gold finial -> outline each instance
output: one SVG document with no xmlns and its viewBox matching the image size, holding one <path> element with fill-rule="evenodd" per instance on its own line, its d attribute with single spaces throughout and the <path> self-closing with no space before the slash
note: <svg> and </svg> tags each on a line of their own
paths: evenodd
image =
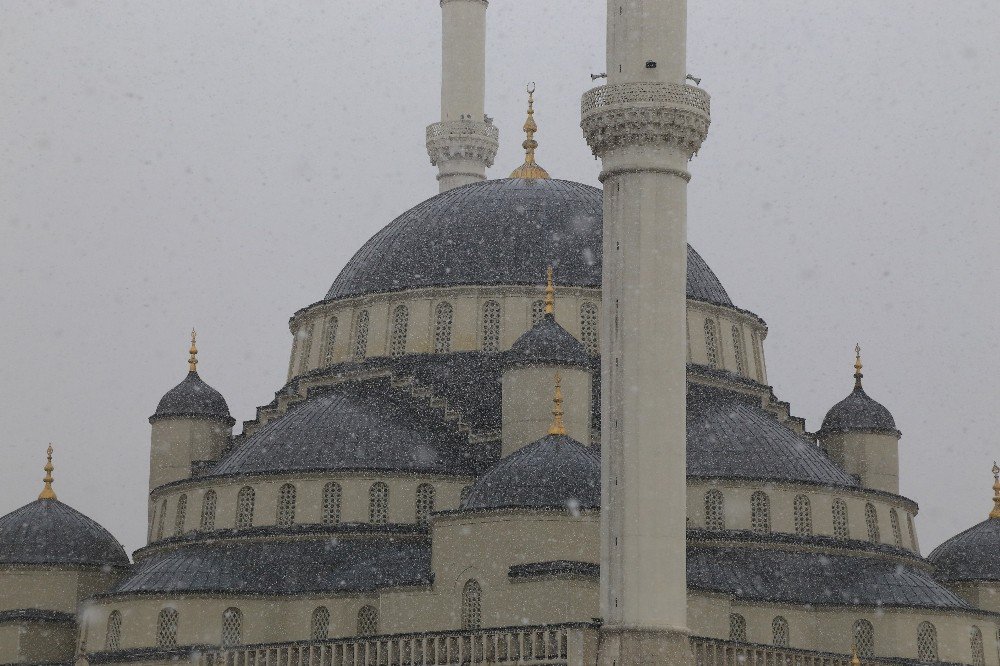
<svg viewBox="0 0 1000 666">
<path fill-rule="evenodd" d="M 850 662 L 851 666 L 860 666 L 861 664 L 860 660 L 858 656 L 856 644 L 852 644 L 852 657 Z"/>
<path fill-rule="evenodd" d="M 511 173 L 510 178 L 535 179 L 550 179 L 549 174 L 535 162 L 535 151 L 539 144 L 534 140 L 534 135 L 538 128 L 534 119 L 533 100 L 533 94 L 535 90 L 535 84 L 531 83 L 527 88 L 528 96 L 528 103 L 527 118 L 523 127 L 526 134 L 526 139 L 522 145 L 525 150 L 525 162 Z"/>
<path fill-rule="evenodd" d="M 863 378 L 862 369 L 861 350 L 859 342 L 857 343 L 855 349 L 856 354 L 855 371 L 855 389 L 862 389 L 862 376 Z"/>
<path fill-rule="evenodd" d="M 188 361 L 189 365 L 189 372 L 192 373 L 196 372 L 198 361 L 197 357 L 198 351 L 196 345 L 196 330 L 192 327 L 191 336 L 191 345 L 189 351 L 190 356 Z"/>
<path fill-rule="evenodd" d="M 547 282 L 545 299 L 544 314 L 554 316 L 554 298 L 555 292 L 553 274 L 553 269 L 550 265 L 547 270 Z"/>
<path fill-rule="evenodd" d="M 993 486 L 994 494 L 994 506 L 990 514 L 990 518 L 995 519 L 1000 519 L 1000 467 L 995 460 L 994 462 L 992 470 L 994 477 L 994 482 Z"/>
<path fill-rule="evenodd" d="M 45 485 L 38 497 L 39 500 L 56 500 L 57 498 L 52 486 L 53 480 L 52 473 L 54 469 L 52 462 L 53 447 L 50 444 L 47 449 L 47 461 L 44 470 L 47 473 L 43 479 Z"/>
<path fill-rule="evenodd" d="M 553 418 L 553 422 L 549 430 L 549 435 L 566 435 L 566 431 L 563 419 L 564 412 L 562 407 L 563 399 L 561 388 L 561 375 L 557 372 L 555 376 L 555 387 L 552 412 Z"/>
</svg>

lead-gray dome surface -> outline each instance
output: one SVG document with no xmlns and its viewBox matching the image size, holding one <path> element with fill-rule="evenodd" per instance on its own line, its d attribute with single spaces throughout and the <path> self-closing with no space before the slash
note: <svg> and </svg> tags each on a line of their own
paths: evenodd
<svg viewBox="0 0 1000 666">
<path fill-rule="evenodd" d="M 932 551 L 928 558 L 936 566 L 935 577 L 945 581 L 1000 581 L 1000 519 L 990 518 L 947 540 Z"/>
<path fill-rule="evenodd" d="M 108 531 L 95 521 L 62 502 L 52 499 L 39 499 L 0 518 L 0 564 L 12 564 L 105 566 L 128 566 L 129 560 L 121 544 Z"/>
<path fill-rule="evenodd" d="M 544 281 L 547 267 L 554 266 L 556 285 L 600 288 L 603 223 L 601 190 L 581 183 L 555 179 L 501 179 L 481 182 L 446 191 L 408 210 L 372 237 L 345 266 L 326 295 L 327 300 L 377 293 L 394 292 L 412 288 L 469 285 L 538 285 Z M 727 306 L 734 306 L 721 282 L 698 253 L 688 246 L 687 297 Z"/>
</svg>

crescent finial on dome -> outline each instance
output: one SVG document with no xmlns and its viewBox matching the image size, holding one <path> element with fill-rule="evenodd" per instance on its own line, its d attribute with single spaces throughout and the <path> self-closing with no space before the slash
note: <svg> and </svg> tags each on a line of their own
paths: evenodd
<svg viewBox="0 0 1000 666">
<path fill-rule="evenodd" d="M 862 389 L 862 380 L 863 376 L 862 371 L 861 349 L 859 343 L 857 343 L 855 349 L 856 354 L 855 371 L 855 389 Z"/>
<path fill-rule="evenodd" d="M 994 460 L 992 471 L 994 478 L 993 491 L 994 489 L 994 499 L 993 497 L 994 506 L 990 514 L 990 519 L 1000 519 L 1000 467 Z"/>
<path fill-rule="evenodd" d="M 547 269 L 547 280 L 545 296 L 544 314 L 554 316 L 555 301 L 554 299 L 555 293 L 553 273 L 553 269 L 550 265 Z"/>
<path fill-rule="evenodd" d="M 555 376 L 555 387 L 553 401 L 553 410 L 552 408 L 553 422 L 548 433 L 550 435 L 567 435 L 563 419 L 564 414 L 563 407 L 563 397 L 561 389 L 561 375 L 557 372 Z"/>
<path fill-rule="evenodd" d="M 549 179 L 550 177 L 546 170 L 535 162 L 535 152 L 539 143 L 534 139 L 534 135 L 538 128 L 534 119 L 533 100 L 533 94 L 536 86 L 533 82 L 527 86 L 528 102 L 527 117 L 523 127 L 527 138 L 522 145 L 525 150 L 525 162 L 511 173 L 510 178 L 535 179 Z"/>
<path fill-rule="evenodd" d="M 197 371 L 197 367 L 198 361 L 197 357 L 198 351 L 196 345 L 196 330 L 192 327 L 191 336 L 191 345 L 189 351 L 190 356 L 188 360 L 189 366 L 189 372 L 193 373 Z"/>
<path fill-rule="evenodd" d="M 52 487 L 53 479 L 52 474 L 54 468 L 52 461 L 53 448 L 50 443 L 47 449 L 47 462 L 43 469 L 47 473 L 43 479 L 44 486 L 38 498 L 40 500 L 56 500 L 57 497 Z"/>
</svg>

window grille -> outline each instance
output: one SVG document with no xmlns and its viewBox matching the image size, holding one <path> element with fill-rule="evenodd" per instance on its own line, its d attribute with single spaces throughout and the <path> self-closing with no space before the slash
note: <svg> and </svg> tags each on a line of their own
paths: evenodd
<svg viewBox="0 0 1000 666">
<path fill-rule="evenodd" d="M 378 629 L 379 617 L 378 610 L 372 606 L 366 605 L 361 608 L 358 613 L 358 636 L 372 636 L 378 634 Z"/>
<path fill-rule="evenodd" d="M 724 495 L 719 489 L 711 489 L 705 493 L 705 525 L 706 529 L 714 531 L 720 531 L 725 529 L 724 500 Z"/>
<path fill-rule="evenodd" d="M 491 300 L 484 303 L 482 310 L 482 351 L 495 352 L 499 351 L 499 347 L 501 328 L 501 305 L 496 301 Z"/>
<path fill-rule="evenodd" d="M 763 534 L 767 534 L 771 532 L 769 497 L 763 492 L 757 490 L 751 497 L 751 529 L 755 532 Z"/>
<path fill-rule="evenodd" d="M 223 612 L 222 620 L 221 643 L 222 647 L 232 647 L 242 643 L 242 613 L 238 608 L 230 607 Z"/>
<path fill-rule="evenodd" d="M 731 641 L 746 642 L 746 621 L 744 616 L 736 613 L 731 613 L 729 617 L 729 640 Z"/>
<path fill-rule="evenodd" d="M 157 525 L 156 538 L 161 540 L 164 536 L 165 520 L 167 505 L 167 500 L 163 499 L 161 503 L 159 515 L 157 521 Z"/>
<path fill-rule="evenodd" d="M 917 636 L 918 660 L 923 661 L 934 662 L 938 661 L 938 645 L 936 628 L 932 623 L 925 621 L 919 625 Z"/>
<path fill-rule="evenodd" d="M 311 622 L 310 635 L 312 640 L 325 640 L 329 638 L 330 616 L 330 611 L 325 607 L 321 606 L 314 609 L 311 618 Z"/>
<path fill-rule="evenodd" d="M 721 366 L 720 362 L 715 320 L 711 318 L 706 318 L 704 326 L 705 344 L 706 348 L 707 362 L 710 367 L 715 368 Z"/>
<path fill-rule="evenodd" d="M 215 521 L 217 506 L 217 493 L 213 490 L 207 490 L 203 497 L 199 528 L 202 531 L 210 531 L 215 529 Z"/>
<path fill-rule="evenodd" d="M 253 488 L 246 486 L 239 491 L 237 498 L 237 508 L 235 526 L 238 529 L 251 527 L 253 524 L 253 519 L 255 499 L 255 492 Z"/>
<path fill-rule="evenodd" d="M 451 351 L 452 326 L 453 318 L 453 308 L 451 304 L 447 302 L 441 302 L 436 307 L 434 341 L 434 351 L 437 353 L 447 353 Z"/>
<path fill-rule="evenodd" d="M 544 316 L 545 304 L 543 300 L 536 300 L 531 303 L 531 325 L 533 326 L 543 319 Z"/>
<path fill-rule="evenodd" d="M 867 620 L 863 619 L 858 619 L 853 626 L 853 641 L 859 657 L 863 657 L 870 658 L 875 656 L 875 641 L 873 625 Z"/>
<path fill-rule="evenodd" d="M 119 649 L 120 645 L 122 622 L 122 614 L 117 610 L 113 610 L 109 615 L 107 625 L 105 644 L 105 651 L 115 651 Z"/>
<path fill-rule="evenodd" d="M 334 346 L 336 341 L 338 325 L 338 318 L 332 315 L 327 322 L 324 340 L 325 347 L 324 354 L 325 365 L 329 365 L 333 363 L 334 357 Z"/>
<path fill-rule="evenodd" d="M 390 342 L 390 355 L 393 357 L 399 357 L 406 353 L 409 315 L 407 307 L 403 305 L 399 305 L 394 309 L 391 335 Z"/>
<path fill-rule="evenodd" d="M 179 617 L 178 610 L 171 608 L 165 608 L 160 611 L 158 616 L 156 636 L 156 647 L 163 649 L 171 649 L 177 646 L 177 638 Z"/>
<path fill-rule="evenodd" d="M 580 319 L 581 341 L 590 354 L 598 354 L 600 351 L 599 338 L 599 323 L 598 308 L 596 303 L 586 302 L 581 305 L 580 314 Z"/>
<path fill-rule="evenodd" d="M 877 513 L 874 505 L 870 503 L 866 503 L 865 510 L 865 515 L 868 537 L 869 542 L 880 543 L 880 535 L 878 523 Z"/>
<path fill-rule="evenodd" d="M 781 647 L 789 647 L 789 625 L 787 619 L 781 616 L 776 616 L 772 622 L 772 642 L 774 646 Z"/>
<path fill-rule="evenodd" d="M 842 500 L 838 498 L 833 500 L 832 511 L 834 536 L 838 538 L 849 538 L 849 533 L 848 512 L 846 503 Z"/>
<path fill-rule="evenodd" d="M 760 340 L 756 331 L 752 331 L 751 336 L 752 351 L 755 367 L 755 375 L 758 382 L 764 384 L 764 378 Z"/>
<path fill-rule="evenodd" d="M 898 514 L 897 510 L 894 508 L 890 510 L 890 523 L 893 534 L 894 544 L 898 547 L 903 547 L 902 537 Z"/>
<path fill-rule="evenodd" d="M 323 488 L 322 505 L 322 523 L 326 525 L 338 525 L 341 520 L 341 513 L 342 491 L 340 484 L 334 482 L 330 482 L 325 484 Z"/>
<path fill-rule="evenodd" d="M 793 518 L 795 533 L 801 536 L 809 536 L 813 534 L 813 530 L 811 510 L 811 503 L 808 497 L 804 495 L 797 495 L 793 501 Z"/>
<path fill-rule="evenodd" d="M 740 329 L 737 325 L 733 325 L 731 329 L 732 336 L 734 347 L 734 351 L 738 374 L 742 375 L 746 375 L 744 341 Z"/>
<path fill-rule="evenodd" d="M 462 594 L 461 617 L 462 630 L 478 630 L 481 626 L 482 602 L 482 592 L 480 584 L 476 580 L 470 579 L 464 585 Z"/>
<path fill-rule="evenodd" d="M 370 523 L 377 525 L 383 525 L 387 523 L 388 503 L 389 490 L 387 485 L 383 482 L 375 482 L 370 489 L 370 498 L 369 507 Z"/>
<path fill-rule="evenodd" d="M 421 525 L 426 525 L 429 523 L 430 515 L 434 510 L 435 498 L 435 489 L 433 485 L 424 483 L 418 486 L 416 494 L 416 522 Z"/>
<path fill-rule="evenodd" d="M 305 373 L 309 368 L 310 357 L 312 346 L 312 337 L 310 329 L 312 325 L 305 325 L 299 329 L 297 336 L 301 341 L 301 353 L 299 365 L 299 374 Z"/>
<path fill-rule="evenodd" d="M 182 494 L 178 499 L 175 516 L 174 533 L 175 536 L 179 536 L 183 534 L 186 519 L 187 501 L 187 494 Z"/>
<path fill-rule="evenodd" d="M 355 333 L 354 356 L 356 360 L 363 360 L 367 354 L 367 347 L 369 323 L 369 314 L 368 310 L 361 310 L 357 316 L 355 328 Z"/>
<path fill-rule="evenodd" d="M 277 510 L 276 523 L 279 526 L 289 526 L 293 524 L 295 519 L 296 505 L 296 489 L 294 485 L 290 484 L 285 484 L 280 487 Z"/>
<path fill-rule="evenodd" d="M 981 630 L 977 627 L 973 626 L 970 631 L 970 637 L 972 662 L 973 666 L 985 666 L 985 658 L 983 638 Z"/>
</svg>

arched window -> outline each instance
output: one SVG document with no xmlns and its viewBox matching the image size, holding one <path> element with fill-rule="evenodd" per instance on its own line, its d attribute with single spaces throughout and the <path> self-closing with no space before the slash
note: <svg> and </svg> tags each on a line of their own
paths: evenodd
<svg viewBox="0 0 1000 666">
<path fill-rule="evenodd" d="M 813 534 L 811 507 L 810 499 L 804 495 L 797 495 L 793 501 L 793 518 L 795 533 L 801 536 L 809 536 Z"/>
<path fill-rule="evenodd" d="M 911 546 L 913 550 L 919 552 L 919 548 L 917 543 L 917 539 L 912 518 L 912 516 L 907 512 L 907 523 L 909 535 Z"/>
<path fill-rule="evenodd" d="M 464 585 L 462 594 L 461 617 L 462 630 L 478 630 L 481 626 L 482 600 L 482 592 L 480 584 L 475 579 L 470 579 Z"/>
<path fill-rule="evenodd" d="M 764 377 L 762 360 L 760 348 L 760 342 L 759 337 L 756 331 L 752 331 L 751 336 L 752 351 L 755 367 L 755 374 L 756 378 L 759 383 L 764 383 Z"/>
<path fill-rule="evenodd" d="M 875 648 L 874 629 L 872 624 L 868 620 L 860 619 L 854 623 L 852 633 L 854 646 L 855 646 L 859 657 L 863 657 L 870 658 L 875 656 Z"/>
<path fill-rule="evenodd" d="M 874 543 L 880 543 L 880 536 L 877 513 L 874 505 L 870 503 L 866 503 L 865 510 L 865 516 L 868 536 L 868 540 Z"/>
<path fill-rule="evenodd" d="M 330 614 L 328 608 L 322 606 L 316 608 L 312 613 L 311 619 L 310 634 L 312 640 L 325 640 L 329 638 Z"/>
<path fill-rule="evenodd" d="M 393 312 L 393 317 L 390 341 L 390 356 L 395 357 L 402 356 L 406 351 L 407 338 L 409 315 L 406 305 L 398 305 Z"/>
<path fill-rule="evenodd" d="M 776 616 L 772 622 L 772 642 L 774 646 L 781 647 L 789 647 L 789 625 L 787 619 L 781 616 Z"/>
<path fill-rule="evenodd" d="M 187 494 L 182 494 L 178 499 L 175 516 L 174 533 L 175 536 L 179 536 L 183 534 L 186 519 L 187 501 Z"/>
<path fill-rule="evenodd" d="M 983 638 L 981 630 L 976 625 L 970 628 L 970 642 L 972 661 L 973 666 L 985 666 L 985 658 Z"/>
<path fill-rule="evenodd" d="M 903 547 L 902 536 L 897 509 L 893 508 L 890 511 L 890 523 L 893 534 L 894 544 L 898 547 Z"/>
<path fill-rule="evenodd" d="M 299 374 L 305 373 L 309 368 L 310 357 L 312 345 L 311 323 L 301 327 L 297 335 L 301 343 L 301 352 L 299 364 Z"/>
<path fill-rule="evenodd" d="M 838 498 L 833 500 L 832 510 L 833 526 L 834 536 L 838 538 L 849 538 L 849 533 L 848 512 L 846 503 L 841 499 Z"/>
<path fill-rule="evenodd" d="M 707 361 L 708 365 L 713 368 L 721 366 L 718 345 L 717 326 L 714 319 L 706 318 L 704 325 L 704 331 Z"/>
<path fill-rule="evenodd" d="M 120 645 L 122 622 L 122 614 L 117 610 L 113 610 L 109 615 L 107 625 L 104 651 L 115 651 L 119 649 Z"/>
<path fill-rule="evenodd" d="M 421 525 L 429 524 L 430 514 L 434 511 L 435 497 L 435 489 L 433 485 L 425 483 L 419 485 L 416 492 L 416 504 L 415 508 L 416 522 Z"/>
<path fill-rule="evenodd" d="M 253 525 L 253 521 L 255 498 L 255 492 L 253 488 L 245 485 L 239 492 L 237 498 L 237 505 L 235 525 L 236 529 L 248 528 Z"/>
<path fill-rule="evenodd" d="M 202 531 L 210 531 L 215 529 L 215 521 L 217 505 L 217 493 L 213 490 L 207 490 L 203 497 L 199 528 Z"/>
<path fill-rule="evenodd" d="M 378 634 L 378 629 L 379 617 L 378 610 L 372 606 L 366 605 L 361 608 L 358 613 L 358 630 L 357 632 L 359 636 L 372 636 Z"/>
<path fill-rule="evenodd" d="M 328 482 L 323 486 L 322 505 L 322 523 L 326 525 L 336 525 L 340 524 L 341 518 L 341 512 L 342 490 L 340 484 L 333 482 Z"/>
<path fill-rule="evenodd" d="M 599 339 L 599 325 L 598 308 L 596 304 L 591 302 L 586 302 L 581 305 L 580 312 L 580 319 L 581 341 L 590 354 L 597 354 L 600 352 Z"/>
<path fill-rule="evenodd" d="M 737 613 L 731 613 L 729 617 L 729 640 L 731 641 L 746 642 L 746 622 L 745 617 Z"/>
<path fill-rule="evenodd" d="M 165 521 L 167 506 L 167 500 L 163 499 L 160 506 L 159 517 L 158 515 L 157 523 L 156 538 L 161 539 L 164 537 Z"/>
<path fill-rule="evenodd" d="M 164 608 L 159 613 L 157 622 L 156 641 L 156 647 L 163 649 L 171 649 L 177 647 L 177 639 L 179 616 L 178 611 L 173 608 Z"/>
<path fill-rule="evenodd" d="M 435 353 L 447 353 L 451 351 L 452 326 L 453 316 L 453 308 L 451 304 L 447 302 L 441 302 L 436 306 L 435 315 L 434 348 Z"/>
<path fill-rule="evenodd" d="M 293 524 L 295 519 L 296 505 L 296 489 L 294 485 L 290 484 L 285 484 L 280 487 L 277 509 L 276 522 L 277 526 L 289 526 Z"/>
<path fill-rule="evenodd" d="M 328 319 L 324 339 L 324 357 L 325 365 L 329 365 L 333 363 L 334 357 L 334 346 L 336 341 L 338 325 L 338 318 L 333 316 Z"/>
<path fill-rule="evenodd" d="M 938 661 L 938 645 L 936 627 L 930 622 L 924 621 L 918 626 L 917 640 L 918 660 L 923 661 L 935 662 Z"/>
<path fill-rule="evenodd" d="M 495 352 L 499 351 L 499 346 L 501 330 L 501 305 L 496 301 L 490 300 L 484 303 L 482 310 L 482 351 Z"/>
<path fill-rule="evenodd" d="M 242 613 L 238 608 L 230 607 L 223 612 L 222 620 L 221 643 L 222 647 L 232 647 L 242 643 Z"/>
<path fill-rule="evenodd" d="M 536 300 L 531 303 L 531 325 L 533 326 L 539 322 L 544 317 L 545 305 L 544 300 Z"/>
<path fill-rule="evenodd" d="M 389 488 L 384 482 L 375 482 L 370 489 L 370 498 L 369 507 L 370 523 L 377 525 L 383 525 L 387 523 Z"/>
<path fill-rule="evenodd" d="M 714 531 L 725 530 L 724 495 L 719 489 L 711 489 L 705 493 L 705 525 L 706 529 Z"/>
<path fill-rule="evenodd" d="M 737 325 L 733 325 L 731 331 L 734 347 L 734 351 L 737 367 L 738 374 L 742 375 L 746 375 L 745 354 L 745 343 L 740 329 Z"/>
<path fill-rule="evenodd" d="M 354 356 L 356 360 L 362 360 L 366 358 L 367 354 L 368 335 L 369 325 L 369 311 L 364 309 L 358 312 L 355 325 Z"/>
<path fill-rule="evenodd" d="M 751 529 L 756 533 L 766 534 L 771 532 L 769 497 L 764 492 L 758 491 L 751 496 Z"/>
</svg>

